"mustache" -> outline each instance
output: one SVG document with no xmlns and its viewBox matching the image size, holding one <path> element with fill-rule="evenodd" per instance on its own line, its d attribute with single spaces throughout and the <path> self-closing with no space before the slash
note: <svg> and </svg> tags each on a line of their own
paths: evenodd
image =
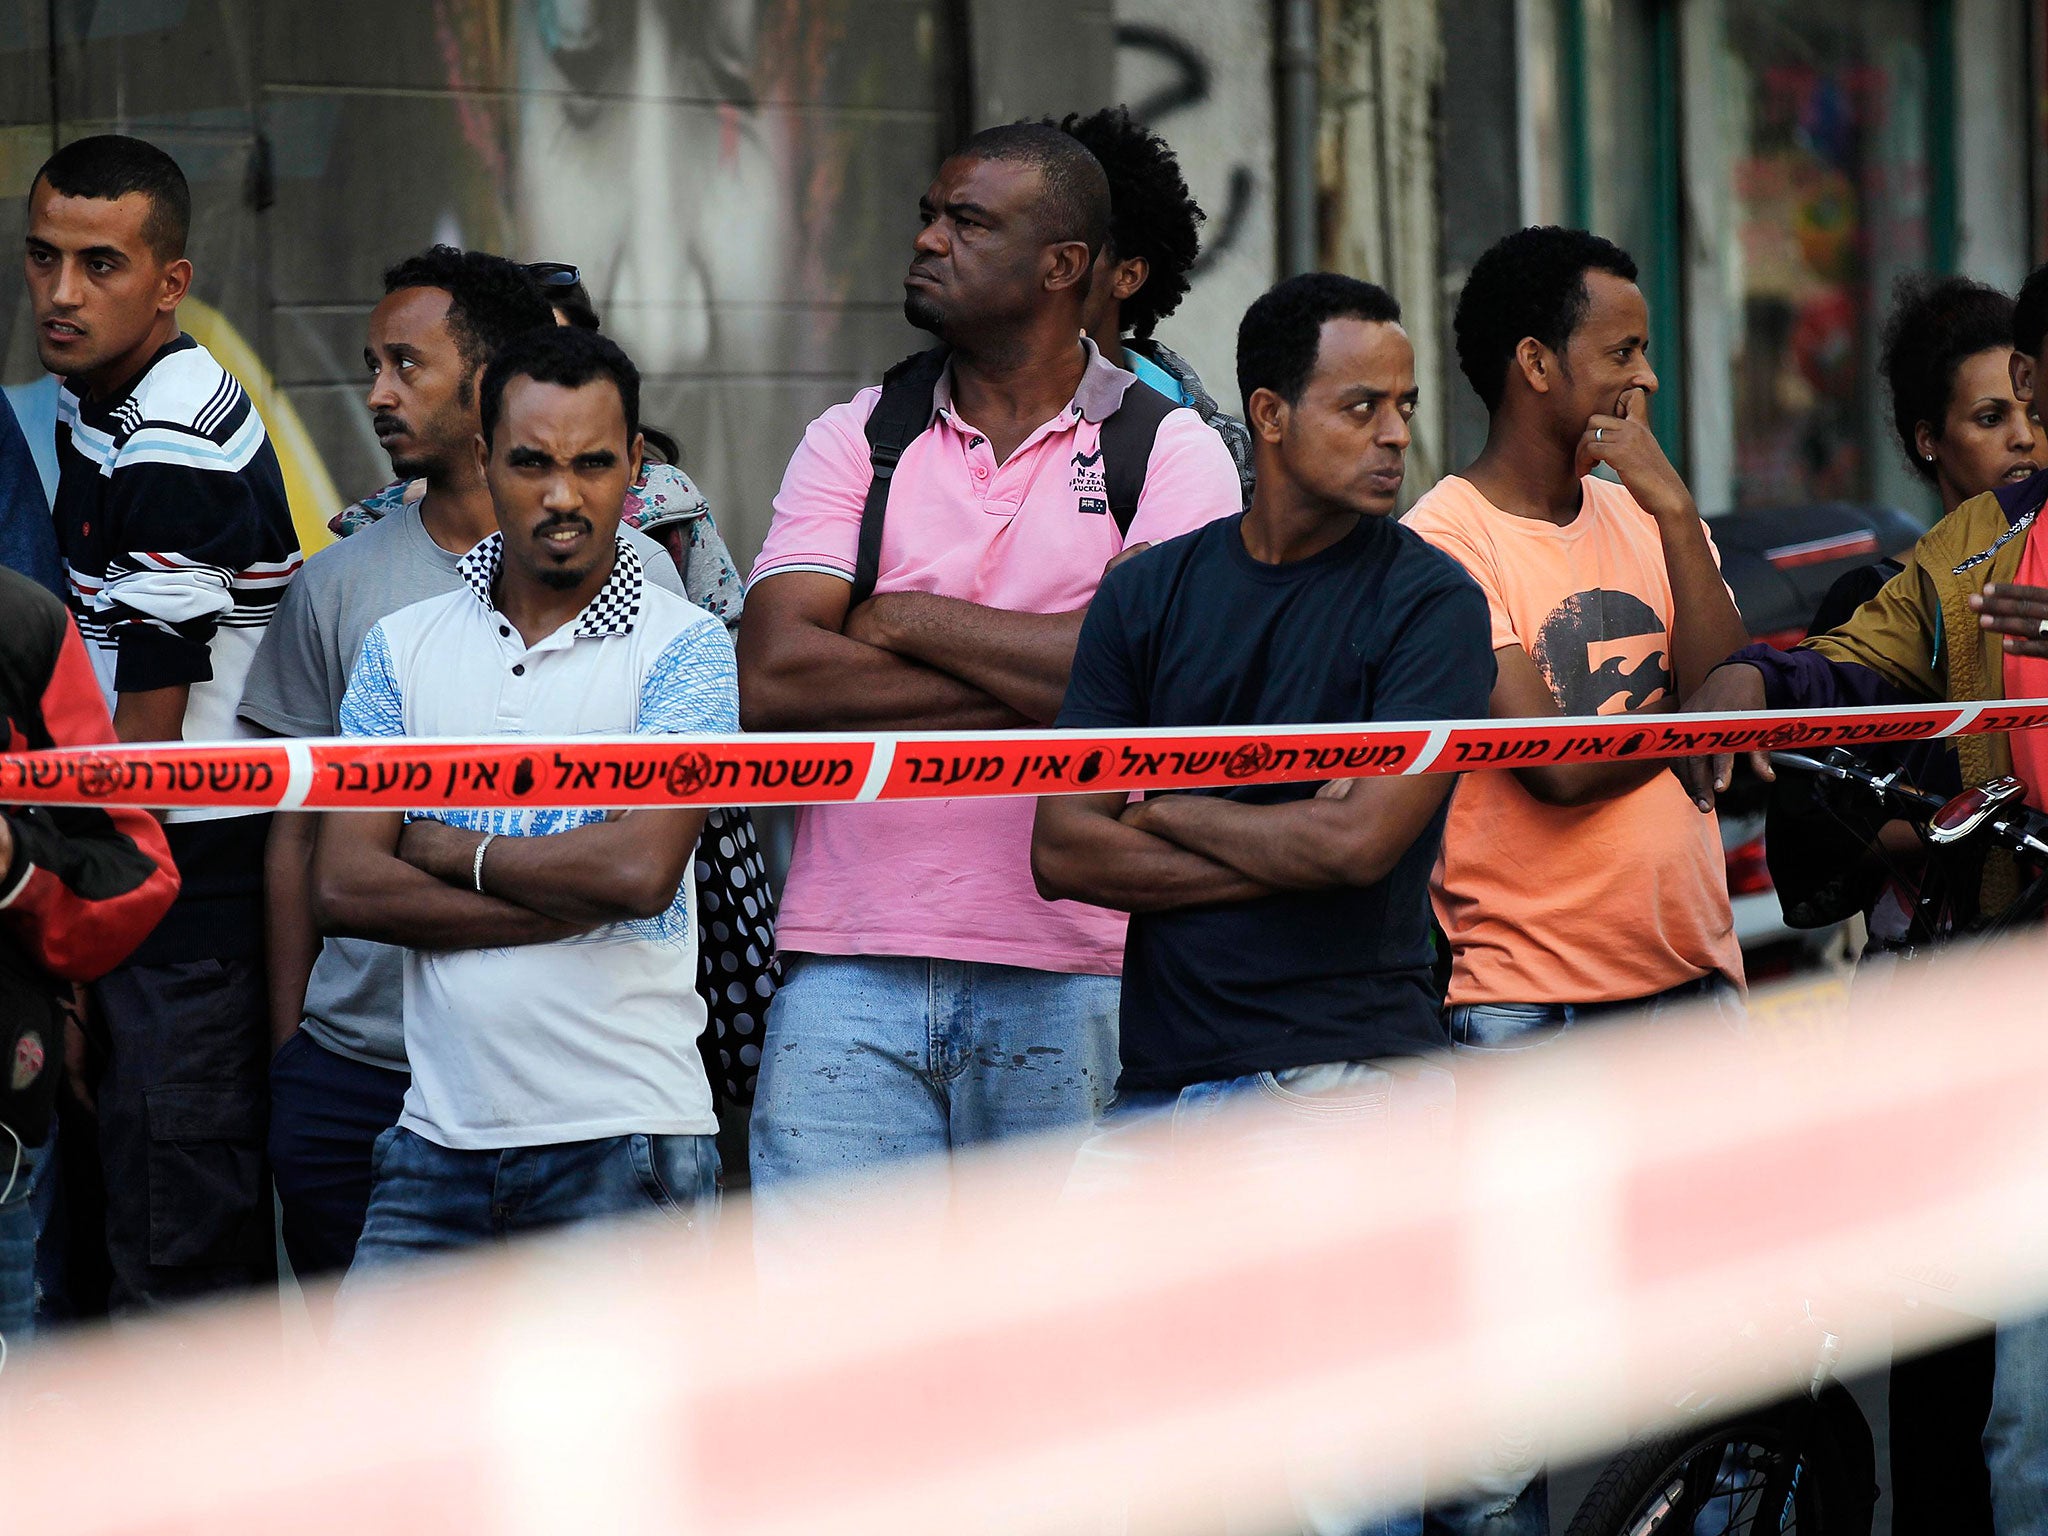
<svg viewBox="0 0 2048 1536">
<path fill-rule="evenodd" d="M 567 514 L 551 515 L 534 529 L 534 537 L 544 537 L 556 529 L 568 527 L 579 529 L 586 533 L 594 534 L 594 524 L 588 519 L 579 514 Z"/>
<path fill-rule="evenodd" d="M 395 415 L 384 413 L 375 413 L 373 417 L 373 431 L 381 436 L 391 432 L 409 434 L 410 429 L 403 419 Z"/>
</svg>

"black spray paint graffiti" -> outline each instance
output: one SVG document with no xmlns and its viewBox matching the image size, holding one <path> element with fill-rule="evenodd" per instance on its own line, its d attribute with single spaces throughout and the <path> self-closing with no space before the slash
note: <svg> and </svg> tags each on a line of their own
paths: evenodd
<svg viewBox="0 0 2048 1536">
<path fill-rule="evenodd" d="M 1115 30 L 1117 46 L 1152 56 L 1165 64 L 1173 76 L 1166 84 L 1130 106 L 1134 119 L 1153 128 L 1174 113 L 1199 106 L 1211 97 L 1213 72 L 1206 58 L 1186 40 L 1159 26 L 1143 23 L 1119 23 Z M 1225 208 L 1219 217 L 1212 210 L 1198 256 L 1189 271 L 1197 276 L 1236 244 L 1251 210 L 1256 183 L 1252 168 L 1241 162 L 1229 168 Z"/>
</svg>

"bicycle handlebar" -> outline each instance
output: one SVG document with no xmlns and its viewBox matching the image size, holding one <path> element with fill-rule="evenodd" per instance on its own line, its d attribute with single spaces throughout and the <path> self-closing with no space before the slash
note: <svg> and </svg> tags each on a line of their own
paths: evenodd
<svg viewBox="0 0 2048 1536">
<path fill-rule="evenodd" d="M 1770 752 L 1772 764 L 1858 786 L 1904 818 L 1921 825 L 1948 804 L 1942 797 L 1923 792 L 1902 779 L 1902 769 L 1895 768 L 1883 774 L 1873 774 L 1843 749 L 1835 749 L 1820 759 L 1791 749 Z M 1977 833 L 2012 852 L 2036 859 L 2048 859 L 2048 817 L 2021 803 L 1989 816 Z"/>
</svg>

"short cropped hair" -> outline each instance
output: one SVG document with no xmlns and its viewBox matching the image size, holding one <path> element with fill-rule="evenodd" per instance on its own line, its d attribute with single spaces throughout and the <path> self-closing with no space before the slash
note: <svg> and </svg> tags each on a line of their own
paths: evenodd
<svg viewBox="0 0 2048 1536">
<path fill-rule="evenodd" d="M 1634 283 L 1639 271 L 1627 253 L 1610 241 L 1583 230 L 1538 225 L 1513 232 L 1493 245 L 1475 262 L 1458 301 L 1453 325 L 1460 367 L 1489 411 L 1497 409 L 1504 395 L 1507 372 L 1522 339 L 1533 338 L 1560 354 L 1587 312 L 1590 301 L 1584 273 L 1595 269 Z"/>
<path fill-rule="evenodd" d="M 576 389 L 600 379 L 609 379 L 617 390 L 624 413 L 628 443 L 640 434 L 640 374 L 618 344 L 594 331 L 552 324 L 522 333 L 491 358 L 484 373 L 479 402 L 482 434 L 488 446 L 501 414 L 505 389 L 513 378 L 521 378 Z"/>
<path fill-rule="evenodd" d="M 554 326 L 554 313 L 539 285 L 519 264 L 497 255 L 437 244 L 390 267 L 383 276 L 386 295 L 412 288 L 437 288 L 450 295 L 447 323 L 465 363 L 471 369 L 481 366 L 519 335 L 536 328 Z"/>
<path fill-rule="evenodd" d="M 1192 195 L 1173 150 L 1162 138 L 1131 118 L 1127 107 L 1117 106 L 1088 115 L 1070 114 L 1058 125 L 1094 155 L 1106 174 L 1111 199 L 1110 250 L 1116 260 L 1143 258 L 1150 269 L 1144 285 L 1120 306 L 1122 323 L 1139 339 L 1150 339 L 1159 320 L 1173 313 L 1190 287 L 1189 274 L 1199 253 L 1199 227 L 1206 215 Z"/>
<path fill-rule="evenodd" d="M 1962 277 L 1907 276 L 1895 286 L 1893 308 L 1882 331 L 1880 367 L 1890 393 L 1894 428 L 1911 468 L 1930 484 L 1936 480 L 1935 467 L 1921 458 L 1916 443 L 1916 427 L 1924 420 L 1939 429 L 1945 419 L 1959 367 L 1968 359 L 1990 349 L 2009 350 L 2015 327 L 2015 302 L 1997 289 Z"/>
<path fill-rule="evenodd" d="M 1044 190 L 1037 218 L 1046 243 L 1085 242 L 1092 260 L 1110 237 L 1112 213 L 1109 184 L 1102 166 L 1075 137 L 1045 122 L 1021 121 L 985 129 L 973 135 L 954 152 L 956 156 L 1031 167 L 1039 172 Z"/>
<path fill-rule="evenodd" d="M 1335 318 L 1398 324 L 1402 313 L 1393 296 L 1375 284 L 1337 273 L 1317 272 L 1293 276 L 1272 287 L 1249 307 L 1239 326 L 1237 344 L 1237 377 L 1241 395 L 1248 404 L 1255 390 L 1267 389 L 1293 406 L 1315 372 L 1323 324 Z"/>
<path fill-rule="evenodd" d="M 30 186 L 41 180 L 65 196 L 111 201 L 136 192 L 148 198 L 151 207 L 142 232 L 153 254 L 164 264 L 183 257 L 190 231 L 191 199 L 188 181 L 174 159 L 157 146 L 127 135 L 103 134 L 78 139 L 61 147 L 42 164 Z"/>
<path fill-rule="evenodd" d="M 2015 301 L 2010 342 L 2014 349 L 2032 358 L 2038 357 L 2048 336 L 2048 264 L 2044 264 L 2033 271 L 2024 282 Z"/>
</svg>

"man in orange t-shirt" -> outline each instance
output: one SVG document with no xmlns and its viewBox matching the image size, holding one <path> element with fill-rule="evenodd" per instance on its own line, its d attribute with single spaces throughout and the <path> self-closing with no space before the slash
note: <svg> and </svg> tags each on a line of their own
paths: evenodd
<svg viewBox="0 0 2048 1536">
<path fill-rule="evenodd" d="M 1693 500 L 1647 426 L 1647 401 L 1658 385 L 1647 358 L 1648 316 L 1631 258 L 1609 242 L 1581 231 L 1532 227 L 1506 237 L 1474 264 L 1455 317 L 1460 365 L 1490 411 L 1489 439 L 1473 464 L 1424 495 L 1406 525 L 1460 562 L 1488 596 L 1497 669 L 1490 712 L 1500 718 L 1672 711 L 1746 635 Z M 1432 894 L 1452 951 L 1451 1038 L 1463 1050 L 1522 1049 L 1604 1013 L 1699 999 L 1740 1011 L 1741 961 L 1727 894 L 1723 856 L 1705 766 L 1635 759 L 1465 774 L 1455 794 Z M 1452 1529 L 1495 1536 L 1547 1532 L 1547 1495 L 1532 1455 L 1502 1455 L 1470 1508 L 1438 1512 Z M 1620 484 L 1589 473 L 1603 463 Z"/>
</svg>

